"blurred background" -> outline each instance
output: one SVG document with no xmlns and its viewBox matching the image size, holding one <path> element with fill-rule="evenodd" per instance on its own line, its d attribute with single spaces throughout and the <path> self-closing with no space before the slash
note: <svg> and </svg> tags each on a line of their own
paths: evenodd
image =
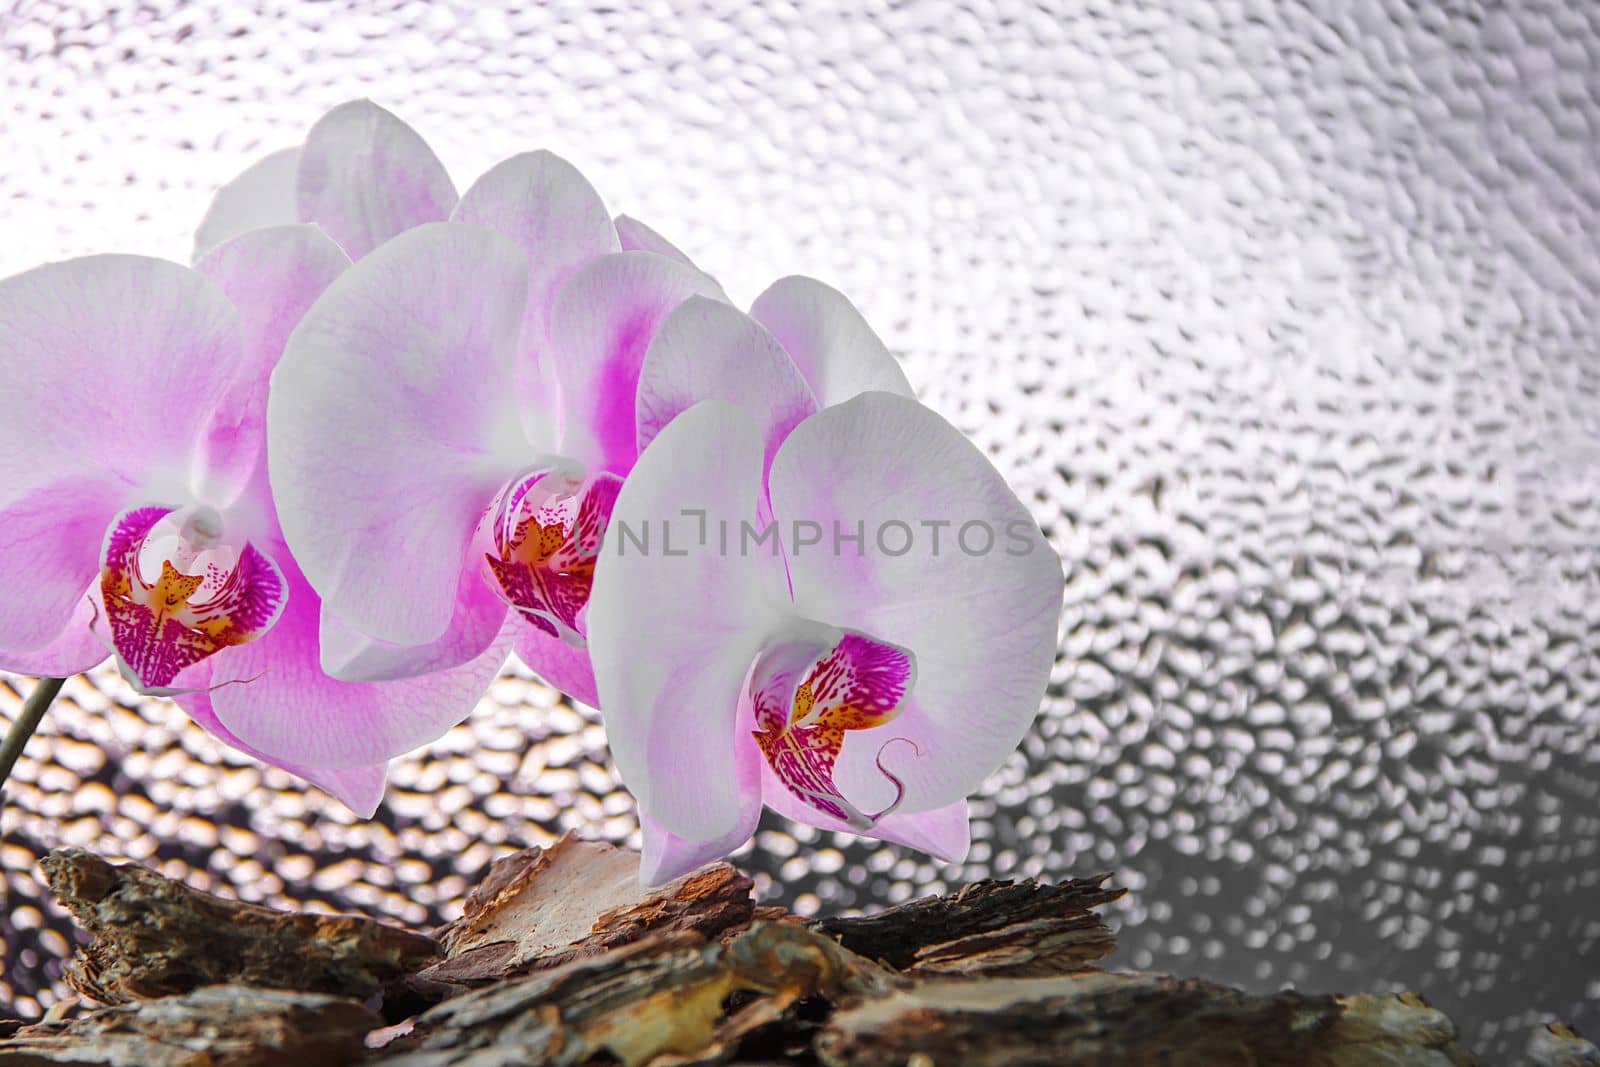
<svg viewBox="0 0 1600 1067">
<path fill-rule="evenodd" d="M 1600 9 L 1584 0 L 1431 0 L 805 3 L 487 4 L 140 0 L 136 3 L 0 3 L 0 275 L 71 255 L 112 250 L 188 258 L 192 231 L 217 187 L 264 152 L 295 144 L 326 107 L 367 95 L 417 127 L 463 188 L 500 157 L 543 146 L 577 163 L 609 203 L 678 242 L 743 305 L 780 274 L 811 273 L 847 292 L 899 356 L 923 397 L 987 448 L 1068 561 L 1064 635 L 1050 694 L 1034 732 L 978 799 L 971 862 L 955 869 L 897 849 L 768 820 L 743 862 L 769 899 L 807 912 L 870 908 L 985 876 L 1058 878 L 1108 870 L 1126 888 L 1116 965 L 1200 974 L 1257 989 L 1416 989 L 1458 1018 L 1479 1049 L 1504 1056 L 1550 1013 L 1600 1031 L 1600 169 Z M 467 724 L 395 766 L 388 802 L 370 824 L 289 778 L 222 751 L 167 702 L 139 700 L 105 671 L 71 682 L 17 771 L 0 818 L 1 1003 L 28 1017 L 52 1003 L 71 929 L 41 889 L 35 861 L 48 847 L 75 843 L 250 900 L 441 922 L 494 856 L 569 829 L 622 842 L 637 831 L 595 717 L 520 674 L 504 677 Z M 28 682 L 0 677 L 0 715 L 12 717 Z"/>
</svg>

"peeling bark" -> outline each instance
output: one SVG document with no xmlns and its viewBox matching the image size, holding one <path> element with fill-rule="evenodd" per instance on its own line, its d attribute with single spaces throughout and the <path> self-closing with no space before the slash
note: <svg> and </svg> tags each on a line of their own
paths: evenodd
<svg viewBox="0 0 1600 1067">
<path fill-rule="evenodd" d="M 814 1043 L 822 1062 L 830 1067 L 899 1067 L 914 1062 L 990 1067 L 1039 1064 L 1126 1064 L 1138 1063 L 1350 1067 L 1380 1063 L 1394 1067 L 1463 1067 L 1473 1060 L 1455 1045 L 1455 1029 L 1447 1019 L 1415 996 L 1339 998 L 1287 992 L 1256 996 L 1212 983 L 1153 975 L 1086 972 L 1054 978 L 931 980 L 837 1013 Z"/>
<path fill-rule="evenodd" d="M 339 1067 L 362 1060 L 365 1036 L 380 1020 L 357 1001 L 317 994 L 287 993 L 240 986 L 212 986 L 179 996 L 102 1009 L 70 1021 L 23 1027 L 14 1036 L 0 1041 L 0 1064 L 12 1067 L 270 1067 L 292 1062 L 296 1067 Z"/>
<path fill-rule="evenodd" d="M 1122 896 L 1124 890 L 1103 888 L 1108 875 L 1101 876 L 1049 885 L 1031 879 L 1021 882 L 987 880 L 971 884 L 952 895 L 919 899 L 870 916 L 823 919 L 811 924 L 813 928 L 839 940 L 847 948 L 898 969 L 921 975 L 988 975 L 1022 977 L 1044 976 L 1072 972 L 1106 956 L 1114 948 L 1114 936 L 1095 909 Z"/>
<path fill-rule="evenodd" d="M 689 930 L 709 937 L 748 925 L 754 910 L 750 879 L 727 863 L 715 863 L 657 888 L 644 888 L 638 883 L 639 854 L 605 844 L 579 840 L 567 834 L 547 849 L 531 848 L 495 862 L 485 880 L 467 899 L 463 916 L 440 932 L 447 958 L 419 972 L 414 988 L 447 994 L 609 951 L 653 933 Z"/>
<path fill-rule="evenodd" d="M 705 1063 L 920 1067 L 1146 1063 L 1342 1067 L 1463 1067 L 1471 1062 L 1450 1019 L 1414 994 L 1331 996 L 1286 991 L 1260 996 L 1202 980 L 1096 970 L 1114 940 L 1097 909 L 1122 894 L 1099 877 L 1060 883 L 986 881 L 866 917 L 802 921 L 782 909 L 754 907 L 750 879 L 723 862 L 649 891 L 637 885 L 637 854 L 567 838 L 498 861 L 438 941 L 356 917 L 297 916 L 214 898 L 137 867 L 116 867 L 76 850 L 54 853 L 43 864 L 59 897 L 95 940 L 69 970 L 75 987 L 98 1000 L 138 1002 L 21 1029 L 0 1039 L 0 1067 L 13 1064 L 178 1067 L 374 1064 L 384 1067 L 524 1067 L 599 1064 L 659 1067 Z M 1535 1034 L 1528 1058 L 1542 1067 L 1600 1067 L 1600 1053 L 1569 1028 L 1554 1024 Z M 382 990 L 386 1021 L 353 998 L 364 998 Z"/>
<path fill-rule="evenodd" d="M 364 998 L 437 957 L 441 949 L 431 938 L 359 916 L 294 915 L 214 896 L 135 865 L 116 866 L 78 848 L 54 851 L 40 863 L 58 900 L 94 939 L 66 969 L 67 984 L 84 996 L 108 1005 L 187 992 L 204 985 L 226 983 Z"/>
<path fill-rule="evenodd" d="M 742 1039 L 766 1027 L 781 1026 L 791 1010 L 808 998 L 841 999 L 885 991 L 898 981 L 886 971 L 793 922 L 759 923 L 723 944 L 709 943 L 693 932 L 661 933 L 604 954 L 575 960 L 558 967 L 508 981 L 449 1000 L 417 1018 L 415 1048 L 379 1059 L 387 1067 L 471 1067 L 486 1063 L 576 1065 L 605 1053 L 626 1065 L 715 1061 L 732 1053 Z"/>
<path fill-rule="evenodd" d="M 1600 1047 L 1585 1039 L 1570 1025 L 1558 1021 L 1538 1028 L 1531 1037 L 1528 1050 L 1529 1062 L 1535 1067 L 1600 1067 Z"/>
</svg>

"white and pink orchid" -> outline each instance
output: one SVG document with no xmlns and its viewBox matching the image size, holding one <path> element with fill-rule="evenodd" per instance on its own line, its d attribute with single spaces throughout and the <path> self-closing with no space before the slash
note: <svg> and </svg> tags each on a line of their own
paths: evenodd
<svg viewBox="0 0 1600 1067">
<path fill-rule="evenodd" d="M 589 602 L 590 644 L 609 743 L 623 780 L 639 800 L 644 837 L 643 878 L 662 882 L 732 850 L 752 835 L 763 804 L 802 823 L 882 837 L 958 862 L 970 845 L 965 800 L 1015 747 L 1036 715 L 1053 661 L 1063 582 L 1060 562 L 1019 500 L 980 452 L 943 419 L 905 396 L 871 390 L 789 423 L 792 407 L 704 400 L 669 421 L 641 457 L 619 495 Z M 778 363 L 747 347 L 745 367 L 769 366 L 765 389 L 748 373 L 744 395 L 790 396 L 795 384 Z"/>
<path fill-rule="evenodd" d="M 113 651 L 123 671 L 144 691 L 173 695 L 200 724 L 227 743 L 320 784 L 356 810 L 370 815 L 381 798 L 386 760 L 436 737 L 468 713 L 505 660 L 505 648 L 492 648 L 453 671 L 403 683 L 354 685 L 330 678 L 318 666 L 318 601 L 282 539 L 264 460 L 267 381 L 287 335 L 305 309 L 349 264 L 341 249 L 312 226 L 259 229 L 214 248 L 193 270 L 163 261 L 129 256 L 99 256 L 46 266 L 0 282 L 0 349 L 6 356 L 6 417 L 0 423 L 0 616 L 0 669 L 60 677 L 90 668 Z"/>
<path fill-rule="evenodd" d="M 313 125 L 303 144 L 262 157 L 218 191 L 194 236 L 194 260 L 230 239 L 257 228 L 297 223 L 316 223 L 353 259 L 358 259 L 388 239 L 414 226 L 447 218 L 457 203 L 457 192 L 445 168 L 421 136 L 392 113 L 364 99 L 336 106 Z"/>
<path fill-rule="evenodd" d="M 273 382 L 269 412 L 271 463 L 288 538 L 325 604 L 323 664 L 337 676 L 358 679 L 398 678 L 449 666 L 476 655 L 505 630 L 523 661 L 553 685 L 590 704 L 597 699 L 585 645 L 585 608 L 601 531 L 618 487 L 636 457 L 635 398 L 641 362 L 659 321 L 688 296 L 721 297 L 720 287 L 656 235 L 630 220 L 614 221 L 579 171 L 545 151 L 501 162 L 469 189 L 447 222 L 412 228 L 366 255 L 312 308 L 292 338 Z M 624 250 L 620 234 L 663 251 Z"/>
<path fill-rule="evenodd" d="M 221 190 L 196 235 L 196 268 L 123 255 L 69 261 L 0 282 L 0 350 L 8 354 L 8 419 L 0 424 L 0 668 L 50 676 L 79 672 L 113 653 L 143 691 L 171 695 L 222 741 L 313 780 L 368 814 L 381 798 L 385 760 L 436 737 L 467 714 L 512 650 L 555 687 L 602 709 L 618 769 L 641 803 L 647 881 L 664 881 L 735 848 L 751 835 L 763 806 L 819 827 L 867 834 L 959 860 L 970 844 L 965 799 L 1016 745 L 1036 714 L 1055 654 L 1061 563 L 1003 478 L 959 432 L 916 401 L 900 366 L 845 297 L 810 278 L 783 278 L 740 313 L 711 278 L 648 226 L 611 214 L 576 168 L 544 151 L 503 161 L 462 194 L 416 131 L 376 105 L 358 100 L 328 112 L 299 147 L 267 157 Z"/>
</svg>

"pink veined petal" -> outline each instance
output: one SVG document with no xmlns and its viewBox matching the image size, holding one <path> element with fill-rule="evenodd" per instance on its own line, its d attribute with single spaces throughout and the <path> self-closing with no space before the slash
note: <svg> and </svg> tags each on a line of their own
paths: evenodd
<svg viewBox="0 0 1600 1067">
<path fill-rule="evenodd" d="M 100 593 L 106 612 L 106 625 L 120 660 L 142 687 L 169 687 L 183 670 L 225 649 L 257 640 L 275 625 L 284 608 L 289 590 L 277 563 L 249 544 L 243 545 L 233 568 L 226 576 L 182 572 L 169 560 L 160 561 L 160 576 L 144 576 L 140 554 L 152 529 L 172 512 L 171 508 L 155 506 L 130 509 L 115 519 L 105 535 Z"/>
<path fill-rule="evenodd" d="M 877 810 L 895 800 L 896 789 L 878 766 L 878 760 L 905 785 L 901 810 L 918 811 L 949 805 L 975 791 L 1017 745 L 1036 716 L 1053 664 L 1063 584 L 1061 564 L 1029 513 L 982 453 L 955 428 L 915 401 L 884 393 L 867 393 L 810 417 L 789 435 L 773 464 L 769 483 L 773 512 L 786 531 L 799 519 L 863 530 L 861 552 L 824 546 L 787 553 L 796 611 L 901 646 L 916 655 L 918 676 L 900 716 L 886 730 L 911 742 L 883 749 L 878 730 L 848 732 L 835 767 L 835 781 L 863 810 Z"/>
<path fill-rule="evenodd" d="M 466 223 L 439 223 L 420 227 L 393 239 L 346 271 L 311 308 L 291 337 L 272 379 L 268 405 L 269 466 L 279 519 L 298 562 L 333 613 L 370 637 L 398 645 L 425 645 L 441 639 L 454 617 L 461 580 L 478 580 L 462 569 L 463 552 L 503 483 L 537 455 L 523 435 L 511 384 L 527 284 L 525 257 L 507 237 Z"/>
<path fill-rule="evenodd" d="M 283 564 L 291 595 L 279 623 L 259 640 L 229 650 L 212 659 L 210 698 L 218 719 L 233 735 L 272 760 L 307 768 L 353 768 L 382 762 L 435 740 L 468 716 L 501 669 L 508 654 L 507 642 L 498 639 L 482 655 L 458 667 L 417 678 L 373 683 L 339 682 L 321 670 L 317 627 L 322 605 L 291 561 Z"/>
<path fill-rule="evenodd" d="M 104 611 L 96 606 L 97 591 L 91 589 L 85 595 L 61 632 L 55 638 L 38 648 L 22 652 L 0 649 L 0 671 L 39 677 L 66 677 L 89 670 L 106 659 L 108 654 L 104 637 L 91 629 L 97 621 L 103 626 Z"/>
<path fill-rule="evenodd" d="M 615 218 L 615 230 L 623 251 L 643 251 L 653 253 L 699 269 L 687 255 L 653 228 L 628 216 L 620 215 Z M 720 285 L 713 280 L 716 290 L 714 294 L 718 299 L 726 300 L 726 296 Z"/>
<path fill-rule="evenodd" d="M 636 419 L 638 449 L 642 452 L 669 421 L 701 400 L 715 398 L 741 405 L 754 417 L 763 436 L 767 467 L 788 431 L 818 409 L 812 391 L 782 346 L 755 320 L 727 304 L 702 297 L 691 297 L 674 309 L 658 327 L 646 353 L 639 376 Z"/>
<path fill-rule="evenodd" d="M 736 726 L 742 735 L 734 750 L 733 776 L 737 794 L 736 818 L 730 830 L 716 837 L 704 840 L 683 838 L 669 830 L 642 808 L 639 814 L 643 847 L 640 874 L 641 885 L 658 885 L 726 856 L 749 840 L 758 825 L 762 808 L 762 761 L 754 746 L 744 741 L 756 723 L 753 703 L 747 691 L 740 697 Z"/>
<path fill-rule="evenodd" d="M 0 508 L 0 591 L 0 649 L 7 650 L 0 666 L 32 674 L 21 666 L 10 667 L 12 659 L 26 653 L 44 653 L 47 646 L 67 637 L 100 570 L 99 551 L 107 524 L 116 514 L 127 488 L 110 479 L 88 475 L 38 488 Z"/>
<path fill-rule="evenodd" d="M 209 664 L 201 663 L 186 678 L 195 688 L 194 692 L 178 695 L 173 698 L 198 725 L 220 742 L 264 763 L 278 767 L 321 788 L 362 818 L 371 818 L 381 803 L 386 784 L 387 762 L 351 768 L 319 768 L 275 761 L 237 738 L 218 720 L 207 688 L 211 683 Z"/>
<path fill-rule="evenodd" d="M 514 639 L 514 649 L 519 659 L 547 684 L 571 698 L 593 707 L 599 707 L 599 699 L 589 653 L 585 648 L 570 643 L 530 625 L 513 613 L 508 619 L 507 627 Z"/>
<path fill-rule="evenodd" d="M 850 833 L 907 846 L 929 854 L 946 863 L 962 863 L 969 852 L 971 840 L 967 802 L 962 800 L 932 810 L 917 812 L 896 811 L 884 817 L 869 829 L 853 828 L 840 819 L 824 813 L 798 798 L 777 779 L 769 767 L 762 766 L 763 798 L 767 806 L 781 815 L 796 822 L 835 832 Z"/>
<path fill-rule="evenodd" d="M 342 251 L 325 233 L 311 225 L 282 225 L 254 230 L 217 246 L 196 264 L 195 270 L 216 282 L 237 308 L 242 326 L 245 358 L 244 380 L 219 406 L 209 420 L 193 462 L 192 481 L 198 497 L 220 507 L 232 503 L 265 464 L 265 423 L 268 380 L 289 336 L 306 311 L 350 263 Z"/>
<path fill-rule="evenodd" d="M 571 277 L 557 294 L 551 321 L 552 350 L 562 397 L 565 441 L 561 451 L 595 468 L 626 476 L 637 454 L 635 399 L 641 366 L 655 329 L 673 308 L 690 296 L 714 294 L 713 282 L 701 272 L 669 259 L 646 252 L 625 252 L 596 259 Z"/>
<path fill-rule="evenodd" d="M 198 261 L 219 244 L 257 228 L 297 222 L 296 187 L 300 150 L 297 146 L 271 153 L 255 162 L 218 190 L 195 234 L 191 261 Z"/>
<path fill-rule="evenodd" d="M 339 680 L 359 682 L 387 681 L 427 674 L 455 667 L 476 658 L 494 642 L 506 620 L 507 608 L 482 582 L 464 574 L 459 588 L 456 610 L 444 635 L 433 643 L 417 646 L 401 646 L 368 637 L 327 611 L 325 603 L 320 625 L 321 664 L 326 673 Z"/>
<path fill-rule="evenodd" d="M 423 139 L 395 115 L 365 99 L 336 106 L 312 126 L 300 155 L 296 191 L 298 221 L 320 224 L 354 260 L 362 257 L 387 240 L 415 226 L 448 218 L 458 199 L 447 171 Z"/>
<path fill-rule="evenodd" d="M 589 601 L 588 640 L 610 747 L 623 781 L 660 826 L 692 842 L 717 839 L 736 830 L 740 808 L 739 761 L 755 755 L 755 745 L 738 711 L 750 667 L 770 630 L 779 626 L 788 609 L 781 561 L 765 549 L 719 551 L 719 530 L 730 523 L 736 547 L 741 522 L 753 521 L 760 484 L 762 444 L 753 419 L 739 408 L 714 399 L 696 406 L 674 420 L 643 455 L 617 498 Z M 699 521 L 684 511 L 703 511 L 708 537 L 699 541 Z"/>
<path fill-rule="evenodd" d="M 188 495 L 187 477 L 199 438 L 211 413 L 250 378 L 236 312 L 224 294 L 203 275 L 172 263 L 132 256 L 98 256 L 49 265 L 0 281 L 0 350 L 6 358 L 6 417 L 0 420 L 0 513 L 50 487 L 93 480 L 122 486 L 123 495 L 103 517 L 142 499 L 182 499 Z M 53 635 L 61 619 L 46 625 Z"/>
<path fill-rule="evenodd" d="M 549 322 L 556 291 L 567 278 L 589 261 L 621 250 L 601 197 L 575 167 L 548 151 L 534 151 L 505 160 L 483 175 L 463 196 L 451 218 L 496 230 L 515 240 L 526 256 L 530 267 L 521 345 L 526 357 L 518 362 L 518 395 L 524 404 L 553 405 L 553 373 L 549 343 Z"/>
<path fill-rule="evenodd" d="M 778 280 L 755 300 L 750 314 L 772 332 L 794 360 L 823 407 L 838 404 L 864 391 L 885 391 L 912 398 L 914 393 L 899 364 L 851 302 L 834 288 L 804 276 L 791 276 Z"/>
<path fill-rule="evenodd" d="M 321 666 L 332 677 L 349 681 L 385 681 L 427 674 L 461 665 L 476 658 L 495 642 L 506 622 L 507 606 L 481 575 L 483 556 L 491 545 L 485 521 L 463 554 L 456 601 L 450 622 L 441 638 L 427 645 L 405 646 L 384 642 L 361 633 L 329 610 L 324 602 L 320 619 Z"/>
<path fill-rule="evenodd" d="M 647 814 L 641 813 L 642 856 L 639 877 L 641 885 L 651 887 L 662 885 L 710 863 L 723 859 L 751 838 L 759 821 L 760 805 L 759 800 L 753 805 L 754 817 L 746 817 L 742 810 L 740 820 L 727 835 L 707 841 L 692 841 L 682 838 L 663 827 Z"/>
</svg>

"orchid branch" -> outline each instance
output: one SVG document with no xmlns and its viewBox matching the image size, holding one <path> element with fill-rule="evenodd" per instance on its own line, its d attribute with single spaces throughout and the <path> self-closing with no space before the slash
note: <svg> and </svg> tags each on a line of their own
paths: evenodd
<svg viewBox="0 0 1600 1067">
<path fill-rule="evenodd" d="M 12 724 L 0 746 L 0 787 L 4 784 L 29 739 L 37 729 L 44 715 L 64 684 L 65 678 L 41 678 L 27 698 L 17 718 Z"/>
</svg>

